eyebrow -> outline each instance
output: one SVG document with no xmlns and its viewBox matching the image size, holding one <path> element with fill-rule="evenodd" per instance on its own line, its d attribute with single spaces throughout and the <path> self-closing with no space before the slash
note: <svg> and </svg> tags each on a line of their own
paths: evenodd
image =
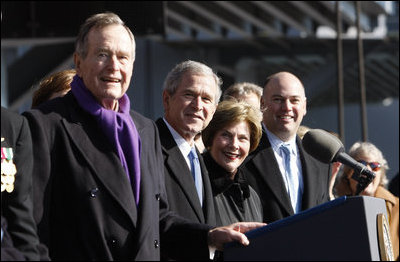
<svg viewBox="0 0 400 262">
<path fill-rule="evenodd" d="M 300 95 L 290 95 L 292 96 L 288 96 L 288 98 L 302 98 L 304 96 Z M 271 96 L 274 98 L 278 97 L 281 98 L 287 98 L 286 96 L 278 95 L 279 94 L 275 94 Z"/>
<path fill-rule="evenodd" d="M 242 136 L 250 137 L 250 132 L 248 133 L 237 133 L 237 134 L 239 137 Z M 233 133 L 226 129 L 222 129 L 222 133 L 228 133 L 229 135 L 233 135 Z"/>
</svg>

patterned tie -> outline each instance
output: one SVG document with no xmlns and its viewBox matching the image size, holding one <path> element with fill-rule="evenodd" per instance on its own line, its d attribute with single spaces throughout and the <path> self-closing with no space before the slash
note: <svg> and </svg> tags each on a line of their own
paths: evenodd
<svg viewBox="0 0 400 262">
<path fill-rule="evenodd" d="M 202 190 L 202 181 L 201 170 L 198 158 L 195 147 L 192 147 L 192 148 L 188 156 L 189 156 L 191 167 L 191 171 L 195 184 L 200 203 L 202 206 L 203 201 Z"/>
<path fill-rule="evenodd" d="M 291 201 L 294 212 L 297 213 L 301 210 L 301 206 L 299 202 L 299 200 L 302 198 L 298 196 L 299 190 L 299 181 L 292 171 L 290 163 L 291 157 L 290 149 L 288 144 L 284 144 L 279 148 L 282 150 L 285 160 L 285 174 L 287 182 L 288 189 L 288 193 Z"/>
</svg>

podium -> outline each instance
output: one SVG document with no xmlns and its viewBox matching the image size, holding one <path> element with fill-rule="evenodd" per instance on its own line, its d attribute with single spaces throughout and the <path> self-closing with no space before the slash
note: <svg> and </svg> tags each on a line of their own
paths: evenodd
<svg viewBox="0 0 400 262">
<path fill-rule="evenodd" d="M 378 233 L 378 217 L 387 217 L 385 201 L 378 198 L 364 196 L 342 197 L 278 221 L 269 224 L 261 228 L 246 233 L 251 245 L 245 247 L 235 242 L 226 244 L 224 248 L 224 261 L 237 261 L 272 260 L 276 261 L 295 260 L 321 261 L 356 260 L 370 261 L 381 260 L 379 241 L 380 237 Z"/>
</svg>

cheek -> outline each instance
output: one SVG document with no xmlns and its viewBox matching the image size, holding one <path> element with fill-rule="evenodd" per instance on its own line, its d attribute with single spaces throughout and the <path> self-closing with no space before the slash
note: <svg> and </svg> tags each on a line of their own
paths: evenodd
<svg viewBox="0 0 400 262">
<path fill-rule="evenodd" d="M 246 143 L 241 144 L 240 149 L 241 149 L 241 153 L 243 158 L 247 157 L 248 154 L 250 149 L 250 143 L 248 142 L 244 142 Z"/>
<path fill-rule="evenodd" d="M 129 81 L 133 73 L 133 67 L 131 66 L 127 66 L 129 67 L 123 68 L 125 69 L 121 72 L 125 75 L 126 81 Z"/>
<path fill-rule="evenodd" d="M 377 171 L 379 172 L 375 172 L 376 176 L 373 181 L 372 183 L 373 183 L 375 189 L 379 186 L 381 179 L 381 171 Z"/>
<path fill-rule="evenodd" d="M 207 118 L 212 118 L 213 114 L 214 115 L 216 108 L 212 103 L 211 105 L 207 105 L 203 108 L 205 109 L 204 112 Z"/>
<path fill-rule="evenodd" d="M 226 145 L 226 141 L 223 137 L 219 136 L 216 136 L 213 141 L 212 146 L 216 150 L 221 151 Z"/>
<path fill-rule="evenodd" d="M 267 114 L 268 115 L 272 117 L 279 112 L 280 108 L 280 106 L 275 104 L 272 104 L 268 107 Z"/>
<path fill-rule="evenodd" d="M 218 160 L 218 156 L 220 152 L 220 146 L 217 140 L 218 139 L 214 139 L 212 143 L 210 152 L 212 156 L 216 161 Z"/>
</svg>

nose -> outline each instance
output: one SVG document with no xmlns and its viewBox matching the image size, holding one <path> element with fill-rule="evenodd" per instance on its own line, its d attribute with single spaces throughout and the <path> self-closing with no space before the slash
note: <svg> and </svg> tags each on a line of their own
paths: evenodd
<svg viewBox="0 0 400 262">
<path fill-rule="evenodd" d="M 230 141 L 232 143 L 230 143 L 232 148 L 237 149 L 239 148 L 239 141 L 237 136 L 233 136 Z"/>
<path fill-rule="evenodd" d="M 292 105 L 289 99 L 285 99 L 287 100 L 282 101 L 281 106 L 282 109 L 286 111 L 290 111 L 292 109 Z"/>
<path fill-rule="evenodd" d="M 202 100 L 200 96 L 197 96 L 193 97 L 193 98 L 191 103 L 194 108 L 196 108 L 196 110 L 201 110 L 202 106 Z"/>
<path fill-rule="evenodd" d="M 110 56 L 109 62 L 108 64 L 108 68 L 113 71 L 118 71 L 119 69 L 119 62 L 117 57 L 113 55 L 114 56 Z"/>
</svg>

